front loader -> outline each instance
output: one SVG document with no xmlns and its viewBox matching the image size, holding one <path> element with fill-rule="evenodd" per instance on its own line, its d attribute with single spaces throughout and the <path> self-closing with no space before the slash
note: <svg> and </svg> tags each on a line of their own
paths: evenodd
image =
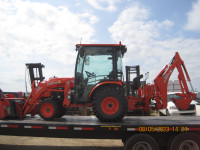
<svg viewBox="0 0 200 150">
<path fill-rule="evenodd" d="M 126 46 L 121 44 L 121 42 L 118 44 L 76 44 L 76 51 L 78 51 L 75 68 L 75 76 L 71 78 L 52 78 L 48 80 L 44 80 L 43 76 L 39 78 L 34 78 L 33 76 L 32 90 L 29 97 L 26 99 L 10 99 L 4 96 L 1 97 L 0 106 L 0 118 L 2 119 L 10 116 L 10 110 L 14 110 L 16 117 L 23 118 L 30 112 L 33 116 L 36 112 L 45 120 L 51 120 L 62 117 L 67 109 L 67 108 L 80 107 L 92 107 L 94 113 L 99 120 L 108 122 L 119 121 L 125 116 L 128 110 L 143 109 L 141 110 L 149 111 L 150 107 L 150 100 L 156 100 L 155 110 L 166 108 L 167 98 L 166 100 L 167 92 L 167 86 L 169 78 L 176 67 L 179 72 L 179 80 L 183 88 L 181 96 L 184 98 L 180 100 L 173 99 L 173 102 L 177 105 L 179 109 L 187 109 L 191 101 L 195 98 L 195 93 L 189 92 L 183 72 L 183 69 L 186 73 L 186 77 L 190 82 L 190 79 L 183 62 L 177 52 L 170 65 L 166 66 L 157 77 L 154 81 L 154 84 L 141 84 L 140 79 L 144 76 L 139 73 L 139 66 L 126 66 L 126 81 L 123 81 L 122 59 L 127 50 Z M 131 73 L 135 73 L 136 77 L 131 82 L 130 75 Z M 41 81 L 36 83 L 36 79 Z M 30 68 L 30 64 L 26 66 Z"/>
</svg>

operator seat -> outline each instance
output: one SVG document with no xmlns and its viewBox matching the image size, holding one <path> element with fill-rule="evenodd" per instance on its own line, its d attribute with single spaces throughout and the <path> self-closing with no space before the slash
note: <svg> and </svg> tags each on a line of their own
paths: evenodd
<svg viewBox="0 0 200 150">
<path fill-rule="evenodd" d="M 144 77 L 143 76 L 142 74 L 138 76 L 133 79 L 133 82 L 131 86 L 132 91 L 133 95 L 134 96 L 135 96 L 135 92 L 139 89 L 141 82 L 140 84 L 140 79 Z"/>
</svg>

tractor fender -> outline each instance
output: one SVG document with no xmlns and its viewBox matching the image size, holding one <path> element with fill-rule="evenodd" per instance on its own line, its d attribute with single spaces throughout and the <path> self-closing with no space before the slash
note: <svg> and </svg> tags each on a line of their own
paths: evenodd
<svg viewBox="0 0 200 150">
<path fill-rule="evenodd" d="M 90 92 L 89 95 L 89 101 L 92 97 L 94 92 L 101 87 L 105 86 L 106 85 L 116 85 L 122 87 L 122 83 L 119 79 L 119 81 L 106 81 L 96 84 Z"/>
</svg>

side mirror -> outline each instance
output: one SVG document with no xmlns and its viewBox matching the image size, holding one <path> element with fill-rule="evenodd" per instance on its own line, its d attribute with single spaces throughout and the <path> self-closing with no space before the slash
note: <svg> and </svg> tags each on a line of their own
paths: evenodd
<svg viewBox="0 0 200 150">
<path fill-rule="evenodd" d="M 122 56 L 124 56 L 124 53 L 128 52 L 127 51 L 127 47 L 125 46 L 123 46 L 121 50 L 122 52 Z"/>
<path fill-rule="evenodd" d="M 83 57 L 84 55 L 84 51 L 85 53 L 84 47 L 81 46 L 79 49 L 80 57 Z"/>
</svg>

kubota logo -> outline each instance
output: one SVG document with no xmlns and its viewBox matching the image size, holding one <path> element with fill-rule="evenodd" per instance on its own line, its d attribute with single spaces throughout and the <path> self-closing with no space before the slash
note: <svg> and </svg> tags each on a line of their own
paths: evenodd
<svg viewBox="0 0 200 150">
<path fill-rule="evenodd" d="M 37 93 L 43 88 L 39 86 L 38 86 L 36 89 L 36 93 Z"/>
</svg>

